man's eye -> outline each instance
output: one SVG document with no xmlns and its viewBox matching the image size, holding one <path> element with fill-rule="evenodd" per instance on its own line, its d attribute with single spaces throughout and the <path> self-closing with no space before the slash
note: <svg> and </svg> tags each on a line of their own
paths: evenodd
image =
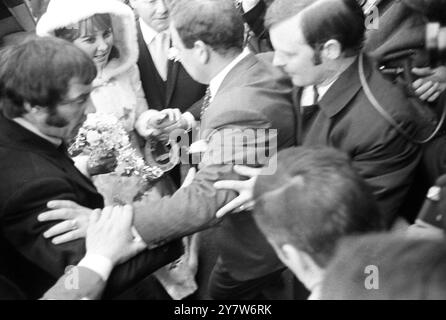
<svg viewBox="0 0 446 320">
<path fill-rule="evenodd" d="M 79 96 L 79 100 L 78 98 L 75 103 L 79 105 L 82 105 L 86 103 L 89 98 L 90 94 L 85 94 L 87 95 L 84 95 L 80 97 Z"/>
</svg>

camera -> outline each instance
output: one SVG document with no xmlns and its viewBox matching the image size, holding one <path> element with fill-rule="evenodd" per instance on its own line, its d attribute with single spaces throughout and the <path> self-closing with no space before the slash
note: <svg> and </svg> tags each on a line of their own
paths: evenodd
<svg viewBox="0 0 446 320">
<path fill-rule="evenodd" d="M 426 32 L 425 47 L 429 56 L 429 65 L 433 68 L 446 64 L 446 0 L 402 0 L 406 5 L 415 11 L 420 13 L 425 17 L 427 22 L 426 27 Z"/>
<path fill-rule="evenodd" d="M 417 221 L 421 221 L 422 223 L 430 225 L 446 231 L 446 221 L 445 217 L 446 213 L 446 175 L 438 178 L 434 186 L 429 189 L 422 207 L 417 217 Z"/>
</svg>

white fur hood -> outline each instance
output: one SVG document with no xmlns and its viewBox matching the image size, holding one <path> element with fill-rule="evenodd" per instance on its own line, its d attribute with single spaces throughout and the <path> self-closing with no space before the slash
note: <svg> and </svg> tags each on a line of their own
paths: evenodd
<svg viewBox="0 0 446 320">
<path fill-rule="evenodd" d="M 59 28 L 75 23 L 88 18 L 96 14 L 110 14 L 112 20 L 114 39 L 114 45 L 119 51 L 119 58 L 109 62 L 103 71 L 100 78 L 95 82 L 105 82 L 129 70 L 133 65 L 137 63 L 138 55 L 137 35 L 135 18 L 132 9 L 118 0 L 51 0 L 46 13 L 41 18 L 36 27 L 36 33 L 40 36 L 54 36 L 54 31 Z"/>
</svg>

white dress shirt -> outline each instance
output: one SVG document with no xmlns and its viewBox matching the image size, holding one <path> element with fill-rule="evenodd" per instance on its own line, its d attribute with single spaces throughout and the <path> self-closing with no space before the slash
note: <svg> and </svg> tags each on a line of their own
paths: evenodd
<svg viewBox="0 0 446 320">
<path fill-rule="evenodd" d="M 308 86 L 303 88 L 301 99 L 301 106 L 309 106 L 314 104 L 315 96 L 314 89 L 313 91 L 313 86 Z M 329 83 L 325 85 L 320 85 L 316 86 L 319 97 L 318 98 L 318 102 L 320 101 L 337 79 L 336 77 L 334 80 L 333 80 Z"/>
<path fill-rule="evenodd" d="M 153 60 L 158 72 L 163 80 L 166 81 L 167 79 L 167 74 L 168 60 L 170 44 L 170 37 L 167 31 L 158 32 L 149 26 L 141 19 L 139 21 L 141 29 L 142 34 L 145 42 L 149 50 Z"/>
</svg>

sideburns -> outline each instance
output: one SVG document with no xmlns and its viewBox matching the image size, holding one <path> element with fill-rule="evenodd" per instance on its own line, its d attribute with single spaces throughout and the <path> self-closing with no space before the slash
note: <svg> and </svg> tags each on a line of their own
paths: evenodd
<svg viewBox="0 0 446 320">
<path fill-rule="evenodd" d="M 58 128 L 62 128 L 68 125 L 69 124 L 68 120 L 65 119 L 61 116 L 59 114 L 56 109 L 50 109 L 49 112 L 49 114 L 45 122 L 48 126 L 56 127 Z"/>
</svg>

